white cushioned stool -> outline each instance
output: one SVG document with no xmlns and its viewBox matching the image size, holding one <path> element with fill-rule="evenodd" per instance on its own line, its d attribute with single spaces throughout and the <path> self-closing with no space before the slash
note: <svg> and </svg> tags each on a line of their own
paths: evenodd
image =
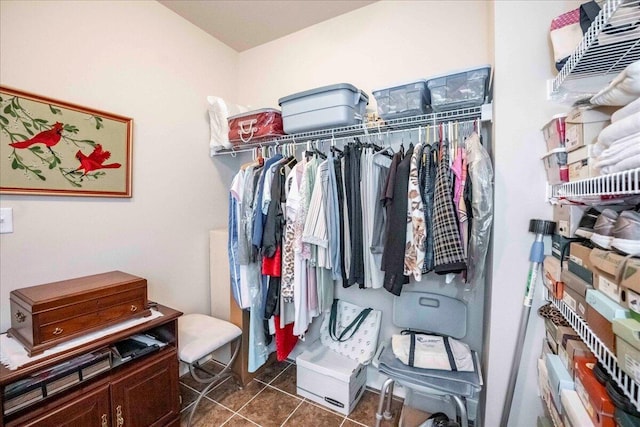
<svg viewBox="0 0 640 427">
<path fill-rule="evenodd" d="M 239 351 L 242 332 L 240 328 L 229 322 L 202 314 L 188 314 L 181 316 L 178 320 L 178 331 L 179 359 L 188 365 L 191 376 L 198 382 L 207 385 L 200 393 L 191 410 L 188 421 L 188 426 L 190 426 L 195 411 L 202 398 L 214 387 L 229 376 L 235 376 L 231 370 L 231 366 Z M 223 346 L 231 343 L 233 348 L 230 360 L 220 372 L 215 374 L 198 365 L 201 360 Z M 206 372 L 210 376 L 204 377 L 199 375 L 198 371 Z"/>
</svg>

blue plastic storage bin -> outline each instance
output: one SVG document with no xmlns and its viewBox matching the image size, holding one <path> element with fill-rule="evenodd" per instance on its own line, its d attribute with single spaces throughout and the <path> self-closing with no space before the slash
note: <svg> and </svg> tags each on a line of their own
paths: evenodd
<svg viewBox="0 0 640 427">
<path fill-rule="evenodd" d="M 427 84 L 430 94 L 432 110 L 437 112 L 458 109 L 469 108 L 479 106 L 483 104 L 488 93 L 491 67 L 487 65 L 480 67 L 466 70 L 446 75 L 437 76 L 428 79 Z"/>
<path fill-rule="evenodd" d="M 368 96 L 362 91 L 347 83 L 342 83 L 317 88 L 290 95 L 279 99 L 279 105 L 281 106 L 284 131 L 288 134 L 306 132 L 336 127 L 348 126 L 361 123 L 366 113 L 366 107 L 368 103 Z"/>
<path fill-rule="evenodd" d="M 425 114 L 430 113 L 430 102 L 428 89 L 426 80 L 423 79 L 385 88 L 373 90 L 373 94 L 376 100 L 378 115 L 385 120 Z"/>
</svg>

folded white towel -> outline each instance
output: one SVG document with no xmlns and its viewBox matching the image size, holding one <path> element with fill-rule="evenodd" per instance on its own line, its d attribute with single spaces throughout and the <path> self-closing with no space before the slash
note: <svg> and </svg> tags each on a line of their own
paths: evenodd
<svg viewBox="0 0 640 427">
<path fill-rule="evenodd" d="M 609 125 L 602 130 L 598 136 L 597 141 L 598 142 L 606 146 L 610 145 L 615 141 L 622 139 L 630 135 L 640 132 L 640 112 L 637 112 L 626 117 Z"/>
<path fill-rule="evenodd" d="M 640 168 L 640 154 L 632 157 L 627 158 L 620 162 L 614 165 L 604 167 L 600 170 L 602 174 L 608 174 L 625 171 L 637 168 Z"/>
<path fill-rule="evenodd" d="M 597 105 L 624 106 L 636 100 L 640 95 L 640 60 L 629 65 L 613 79 L 610 84 L 591 98 L 590 104 Z"/>
<path fill-rule="evenodd" d="M 640 140 L 640 131 L 615 141 L 610 144 L 613 145 L 621 145 L 625 144 L 630 141 L 633 141 L 633 143 L 638 143 Z M 590 155 L 594 158 L 600 156 L 605 150 L 609 148 L 609 146 L 598 142 L 592 147 Z"/>
<path fill-rule="evenodd" d="M 626 159 L 640 154 L 640 145 L 635 141 L 628 141 L 628 143 L 621 146 L 614 145 L 608 149 L 604 151 L 602 155 L 595 158 L 595 168 L 601 169 L 606 166 L 614 165 Z"/>
<path fill-rule="evenodd" d="M 627 105 L 621 108 L 614 112 L 611 116 L 611 123 L 616 122 L 625 118 L 635 113 L 640 112 L 640 96 L 639 98 Z"/>
</svg>

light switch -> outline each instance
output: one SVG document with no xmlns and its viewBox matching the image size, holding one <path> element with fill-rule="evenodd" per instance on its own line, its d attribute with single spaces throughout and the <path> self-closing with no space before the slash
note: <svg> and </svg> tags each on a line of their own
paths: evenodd
<svg viewBox="0 0 640 427">
<path fill-rule="evenodd" d="M 13 225 L 12 208 L 0 208 L 0 233 L 13 233 Z"/>
</svg>

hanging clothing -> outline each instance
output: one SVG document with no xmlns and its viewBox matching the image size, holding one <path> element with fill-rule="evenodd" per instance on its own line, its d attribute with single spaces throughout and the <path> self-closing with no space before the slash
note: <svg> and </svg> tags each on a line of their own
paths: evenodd
<svg viewBox="0 0 640 427">
<path fill-rule="evenodd" d="M 244 171 L 240 170 L 234 177 L 229 195 L 228 228 L 228 252 L 230 271 L 231 287 L 234 298 L 239 307 L 244 307 L 247 303 L 243 299 L 243 293 L 241 289 L 242 284 L 240 274 L 240 266 L 238 256 L 238 218 L 240 217 L 239 200 L 241 196 L 238 191 L 242 186 L 244 175 Z"/>
<path fill-rule="evenodd" d="M 467 154 L 468 168 L 471 183 L 472 199 L 472 213 L 471 234 L 469 242 L 469 260 L 468 283 L 472 286 L 478 285 L 483 278 L 487 252 L 489 244 L 493 215 L 493 198 L 492 194 L 493 176 L 493 170 L 490 157 L 481 143 L 477 134 L 473 133 L 466 141 L 465 145 Z"/>
<path fill-rule="evenodd" d="M 464 199 L 467 179 L 468 177 L 467 172 L 468 164 L 467 166 L 466 151 L 462 148 L 459 147 L 457 157 L 461 159 L 460 176 L 460 194 L 456 204 L 458 215 L 459 224 L 462 247 L 466 258 L 467 255 L 468 243 L 468 218 L 465 197 Z"/>
<path fill-rule="evenodd" d="M 300 206 L 300 188 L 304 166 L 301 164 L 296 164 L 287 176 L 285 183 L 285 192 L 286 196 L 285 209 L 285 229 L 283 239 L 282 272 L 282 287 L 281 292 L 283 297 L 283 301 L 289 303 L 293 303 L 294 287 L 294 256 L 295 226 L 298 213 Z"/>
<path fill-rule="evenodd" d="M 433 210 L 434 202 L 435 182 L 437 166 L 437 144 L 423 146 L 421 160 L 422 166 L 419 171 L 420 187 L 424 204 L 425 220 L 425 255 L 422 273 L 425 274 L 433 270 L 434 266 L 434 250 L 433 227 Z"/>
<path fill-rule="evenodd" d="M 264 189 L 265 177 L 270 174 L 267 172 L 270 170 L 271 166 L 280 161 L 284 157 L 280 154 L 277 154 L 265 161 L 263 169 L 258 182 L 257 192 L 255 195 L 255 204 L 253 214 L 253 227 L 252 242 L 253 246 L 259 250 L 262 246 L 263 227 L 267 216 L 263 213 L 262 206 L 264 194 Z"/>
<path fill-rule="evenodd" d="M 326 180 L 323 180 L 323 192 L 325 192 L 328 235 L 328 242 L 332 275 L 332 279 L 338 281 L 342 279 L 342 269 L 341 252 L 343 228 L 341 232 L 340 215 L 340 207 L 338 195 L 338 187 L 335 163 L 332 152 L 327 157 L 327 171 Z"/>
<path fill-rule="evenodd" d="M 335 158 L 333 161 L 336 186 L 337 205 L 339 233 L 339 245 L 340 267 L 341 279 L 344 287 L 347 283 L 347 278 L 346 271 L 348 267 L 345 261 L 345 243 L 346 239 L 345 228 L 345 200 L 342 167 L 342 162 L 341 158 Z"/>
<path fill-rule="evenodd" d="M 351 260 L 349 270 L 348 281 L 347 286 L 352 286 L 356 284 L 360 287 L 364 287 L 364 265 L 363 254 L 362 215 L 361 190 L 361 146 L 358 144 L 346 146 L 344 151 L 345 159 L 345 175 L 346 195 L 348 211 L 348 220 L 350 235 Z"/>
<path fill-rule="evenodd" d="M 370 247 L 370 251 L 375 272 L 378 277 L 372 278 L 373 288 L 381 288 L 384 280 L 384 275 L 381 269 L 382 261 L 382 254 L 384 250 L 384 240 L 387 220 L 385 207 L 380 196 L 383 190 L 389 175 L 389 170 L 392 160 L 390 154 L 388 158 L 385 150 L 373 154 L 372 159 L 372 179 L 375 183 L 370 199 L 374 205 L 372 233 L 372 238 Z"/>
<path fill-rule="evenodd" d="M 409 282 L 409 277 L 404 275 L 404 265 L 405 243 L 407 224 L 408 182 L 410 170 L 411 157 L 415 148 L 411 145 L 404 158 L 397 163 L 396 172 L 392 182 L 387 185 L 388 195 L 391 186 L 391 197 L 387 199 L 388 208 L 388 223 L 382 267 L 385 272 L 384 283 L 384 288 L 395 295 L 400 295 L 402 286 Z M 395 159 L 401 153 L 396 153 Z"/>
<path fill-rule="evenodd" d="M 406 241 L 404 257 L 404 275 L 409 276 L 413 275 L 416 281 L 420 281 L 422 277 L 422 271 L 424 264 L 426 235 L 424 206 L 419 183 L 419 176 L 418 167 L 421 161 L 422 149 L 422 145 L 420 142 L 414 149 L 413 153 L 410 160 L 410 168 L 408 182 L 407 209 L 407 222 Z"/>
<path fill-rule="evenodd" d="M 449 171 L 449 152 L 446 142 L 440 151 L 442 156 L 439 162 L 437 171 L 434 201 L 434 214 L 433 218 L 434 226 L 434 244 L 435 262 L 434 271 L 438 274 L 459 273 L 467 269 L 463 250 L 461 244 L 457 218 L 455 208 L 453 202 L 450 176 Z"/>
<path fill-rule="evenodd" d="M 275 329 L 276 351 L 277 361 L 285 361 L 297 343 L 298 337 L 293 334 L 293 324 L 288 324 L 285 326 L 281 326 L 280 316 L 275 316 Z"/>
<path fill-rule="evenodd" d="M 386 215 L 379 196 L 382 187 L 386 179 L 391 159 L 380 152 L 374 152 L 372 148 L 363 152 L 362 191 L 363 219 L 363 239 L 365 278 L 365 287 L 375 289 L 383 287 L 384 273 L 381 269 L 381 263 Z"/>
</svg>

